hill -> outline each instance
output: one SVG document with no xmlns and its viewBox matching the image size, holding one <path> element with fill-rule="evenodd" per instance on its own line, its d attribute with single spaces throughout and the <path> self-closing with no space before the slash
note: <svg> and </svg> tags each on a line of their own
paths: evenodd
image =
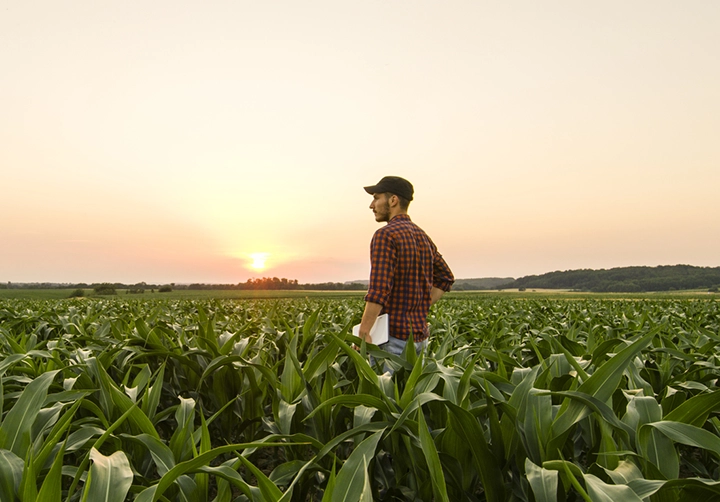
<svg viewBox="0 0 720 502">
<path fill-rule="evenodd" d="M 453 285 L 452 291 L 492 290 L 496 289 L 515 280 L 511 278 L 481 278 L 457 279 Z"/>
<path fill-rule="evenodd" d="M 698 289 L 711 289 L 716 290 L 720 285 L 720 267 L 698 267 L 687 265 L 649 267 L 641 266 L 594 270 L 586 269 L 550 272 L 545 274 L 522 277 L 499 286 L 498 289 L 524 288 L 551 289 L 566 289 L 593 292 L 647 292 Z"/>
</svg>

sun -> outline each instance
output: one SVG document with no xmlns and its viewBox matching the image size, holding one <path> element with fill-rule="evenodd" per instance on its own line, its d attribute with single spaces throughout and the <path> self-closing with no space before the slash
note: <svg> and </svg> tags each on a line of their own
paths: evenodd
<svg viewBox="0 0 720 502">
<path fill-rule="evenodd" d="M 266 267 L 266 261 L 269 256 L 269 253 L 254 253 L 249 255 L 252 261 L 250 265 L 251 268 L 257 271 L 263 271 Z"/>
</svg>

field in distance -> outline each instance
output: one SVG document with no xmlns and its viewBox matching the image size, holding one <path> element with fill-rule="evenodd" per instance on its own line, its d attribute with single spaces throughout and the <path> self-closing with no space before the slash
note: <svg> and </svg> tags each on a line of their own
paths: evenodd
<svg viewBox="0 0 720 502">
<path fill-rule="evenodd" d="M 238 299 L 331 298 L 340 299 L 344 298 L 359 299 L 364 297 L 366 291 L 327 291 L 305 290 L 191 290 L 179 289 L 168 292 L 151 291 L 135 294 L 123 289 L 118 289 L 116 295 L 98 295 L 91 289 L 84 289 L 82 298 L 107 299 L 117 298 L 126 300 L 131 299 L 146 300 L 150 299 L 165 300 L 198 299 Z M 500 291 L 453 291 L 445 295 L 444 299 L 499 296 L 517 298 L 585 298 L 670 299 L 689 299 L 696 298 L 705 300 L 715 298 L 720 300 L 720 294 L 707 292 L 707 290 L 696 290 L 644 293 L 593 293 L 554 289 L 530 289 L 523 291 L 516 289 L 508 289 Z M 0 299 L 21 299 L 54 300 L 70 298 L 75 290 L 55 288 L 49 289 L 0 289 Z"/>
</svg>

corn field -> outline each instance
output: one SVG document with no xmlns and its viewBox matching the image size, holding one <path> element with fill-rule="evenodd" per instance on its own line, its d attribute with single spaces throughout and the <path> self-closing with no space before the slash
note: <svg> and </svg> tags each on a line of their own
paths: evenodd
<svg viewBox="0 0 720 502">
<path fill-rule="evenodd" d="M 212 300 L 4 300 L 0 302 L 0 501 L 197 501 L 201 502 L 280 501 L 664 501 L 720 500 L 720 363 L 716 346 L 720 338 L 720 301 L 571 299 L 448 298 L 434 306 L 429 319 L 432 336 L 427 352 L 419 357 L 410 349 L 402 359 L 365 344 L 355 350 L 350 328 L 360 320 L 363 302 L 355 299 Z"/>
</svg>

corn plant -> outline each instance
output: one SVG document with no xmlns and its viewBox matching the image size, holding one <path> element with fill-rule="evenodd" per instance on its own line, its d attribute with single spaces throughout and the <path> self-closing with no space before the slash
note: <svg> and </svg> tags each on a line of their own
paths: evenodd
<svg viewBox="0 0 720 502">
<path fill-rule="evenodd" d="M 431 311 L 431 343 L 419 357 L 409 346 L 401 358 L 352 337 L 350 327 L 360 319 L 363 301 L 350 299 L 203 301 L 120 300 L 1 301 L 0 318 L 0 501 L 158 500 L 229 501 L 443 500 L 454 501 L 692 500 L 720 498 L 720 394 L 716 389 L 719 367 L 715 350 L 720 334 L 719 302 L 682 300 L 532 300 L 489 297 L 470 299 L 448 297 Z"/>
</svg>

